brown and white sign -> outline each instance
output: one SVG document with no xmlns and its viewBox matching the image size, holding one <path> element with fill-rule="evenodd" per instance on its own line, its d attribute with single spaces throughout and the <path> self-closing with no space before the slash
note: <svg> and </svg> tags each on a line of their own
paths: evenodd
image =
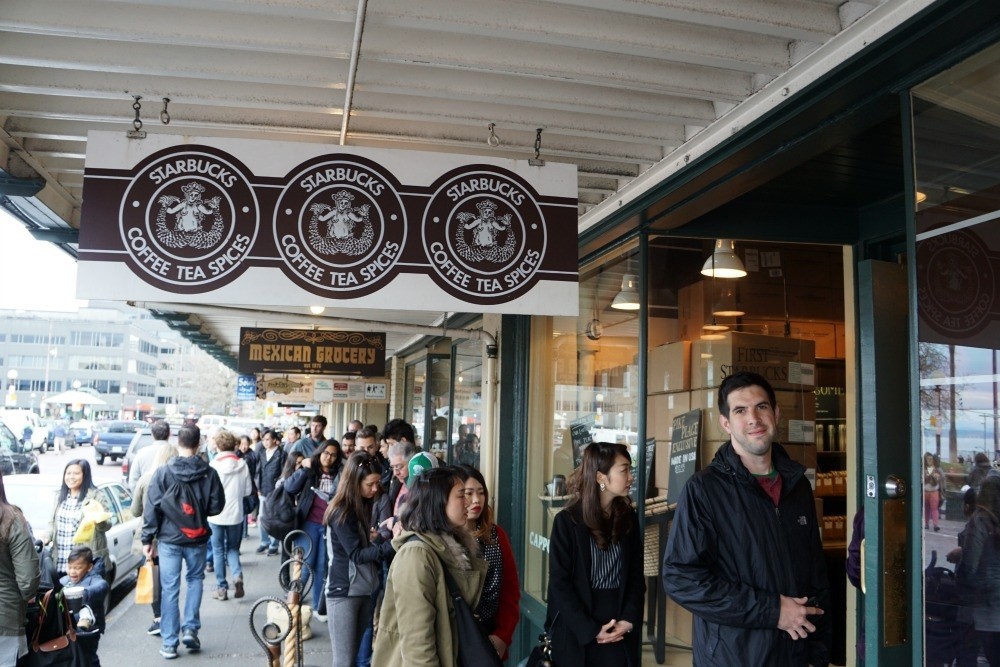
<svg viewBox="0 0 1000 667">
<path fill-rule="evenodd" d="M 329 331 L 269 328 L 241 328 L 238 363 L 238 369 L 241 374 L 272 372 L 330 375 L 385 375 L 386 338 L 385 333 Z M 259 383 L 258 390 L 271 390 Z M 281 391 L 276 385 L 274 391 Z"/>
<path fill-rule="evenodd" d="M 262 141 L 156 135 L 140 141 L 126 139 L 121 133 L 95 132 L 89 136 L 80 240 L 78 298 L 168 300 L 231 305 L 324 305 L 364 308 L 564 315 L 577 314 L 576 172 L 573 165 L 550 163 L 537 168 L 520 161 L 443 154 Z"/>
</svg>

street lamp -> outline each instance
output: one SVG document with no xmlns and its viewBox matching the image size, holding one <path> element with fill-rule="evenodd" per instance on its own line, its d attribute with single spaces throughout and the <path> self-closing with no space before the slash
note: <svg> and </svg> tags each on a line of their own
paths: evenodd
<svg viewBox="0 0 1000 667">
<path fill-rule="evenodd" d="M 18 375 L 18 370 L 11 368 L 7 373 L 7 378 L 9 382 L 6 397 L 6 407 L 13 407 L 17 405 L 16 386 L 16 382 Z"/>
<path fill-rule="evenodd" d="M 43 393 L 43 403 L 47 396 L 49 389 L 49 380 L 50 362 L 55 359 L 58 354 L 58 348 L 53 347 L 48 350 L 46 358 Z M 51 342 L 51 321 L 50 324 L 50 334 L 49 339 Z"/>
</svg>

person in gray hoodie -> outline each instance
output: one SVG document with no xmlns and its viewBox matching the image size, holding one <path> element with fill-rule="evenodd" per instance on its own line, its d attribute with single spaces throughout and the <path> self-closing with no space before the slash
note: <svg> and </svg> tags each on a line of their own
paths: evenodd
<svg viewBox="0 0 1000 667">
<path fill-rule="evenodd" d="M 220 476 L 225 494 L 225 506 L 221 513 L 208 518 L 212 530 L 211 542 L 217 587 L 214 598 L 221 601 L 228 600 L 228 583 L 226 577 L 227 563 L 234 580 L 234 598 L 242 598 L 244 594 L 243 576 L 239 553 L 244 531 L 244 498 L 252 493 L 251 477 L 246 461 L 238 457 L 235 452 L 238 442 L 237 438 L 231 431 L 222 430 L 216 436 L 216 444 L 219 452 L 210 465 Z"/>
<path fill-rule="evenodd" d="M 154 538 L 159 557 L 161 589 L 161 656 L 167 659 L 176 659 L 179 640 L 191 651 L 200 651 L 200 607 L 205 569 L 206 548 L 211 532 L 207 518 L 221 513 L 225 507 L 225 494 L 219 475 L 198 454 L 201 433 L 197 426 L 184 426 L 178 433 L 178 455 L 155 471 L 148 487 L 143 514 L 142 544 L 147 560 L 154 557 Z M 182 626 L 179 608 L 180 583 L 182 563 L 186 569 L 187 588 Z"/>
</svg>

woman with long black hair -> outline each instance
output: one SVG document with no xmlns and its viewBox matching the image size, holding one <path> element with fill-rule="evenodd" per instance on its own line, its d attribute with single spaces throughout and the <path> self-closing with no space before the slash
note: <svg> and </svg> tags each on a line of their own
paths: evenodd
<svg viewBox="0 0 1000 667">
<path fill-rule="evenodd" d="M 89 546 L 95 556 L 95 569 L 99 568 L 96 560 L 101 558 L 99 566 L 102 573 L 107 563 L 108 551 L 105 534 L 111 527 L 110 519 L 106 519 L 96 523 L 89 539 L 74 544 L 74 540 L 84 519 L 85 506 L 94 507 L 93 503 L 99 503 L 107 514 L 106 502 L 93 480 L 90 463 L 83 459 L 70 460 L 64 469 L 63 480 L 50 526 L 51 548 L 55 567 L 60 578 L 66 574 L 69 555 L 74 546 Z"/>
<path fill-rule="evenodd" d="M 393 553 L 392 543 L 379 536 L 373 525 L 373 509 L 375 498 L 379 495 L 382 469 L 377 457 L 358 450 L 347 460 L 336 492 L 323 517 L 328 533 L 330 560 L 328 583 L 326 592 L 330 639 L 333 656 L 333 667 L 350 667 L 354 665 L 363 634 L 372 620 L 372 596 L 379 584 L 382 561 L 390 559 Z"/>
<path fill-rule="evenodd" d="M 599 442 L 588 445 L 584 451 L 582 463 L 568 481 L 574 497 L 555 518 L 550 536 L 547 623 L 552 640 L 553 654 L 558 663 L 583 667 L 638 667 L 640 663 L 640 636 L 645 588 L 642 567 L 643 554 L 636 513 L 628 496 L 632 482 L 631 458 L 625 445 Z"/>
<path fill-rule="evenodd" d="M 484 477 L 475 467 L 459 464 L 456 468 L 463 481 L 466 497 L 468 502 L 466 528 L 476 539 L 488 564 L 488 570 L 478 608 L 475 611 L 501 659 L 505 659 L 520 615 L 520 585 L 513 552 L 506 532 L 495 522 Z"/>
<path fill-rule="evenodd" d="M 343 467 L 339 443 L 331 438 L 317 448 L 310 458 L 303 459 L 301 468 L 292 474 L 284 483 L 285 492 L 298 495 L 298 524 L 306 535 L 297 537 L 294 544 L 310 552 L 306 562 L 312 574 L 312 607 L 319 617 L 323 600 L 327 566 L 327 553 L 323 518 L 329 502 L 335 493 L 337 481 Z"/>
<path fill-rule="evenodd" d="M 399 665 L 432 665 L 451 666 L 457 664 L 458 640 L 452 601 L 445 576 L 445 567 L 454 580 L 459 594 L 474 609 L 478 604 L 487 568 L 486 562 L 477 555 L 478 545 L 465 528 L 468 503 L 463 482 L 453 467 L 431 468 L 415 475 L 400 517 L 403 530 L 393 541 L 396 552 L 390 568 L 381 610 L 372 663 L 372 667 L 395 667 Z"/>
</svg>

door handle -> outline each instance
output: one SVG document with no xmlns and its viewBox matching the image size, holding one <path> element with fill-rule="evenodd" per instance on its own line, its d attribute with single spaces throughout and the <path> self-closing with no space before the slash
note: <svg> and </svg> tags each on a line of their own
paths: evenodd
<svg viewBox="0 0 1000 667">
<path fill-rule="evenodd" d="M 889 498 L 896 499 L 905 497 L 908 489 L 908 485 L 904 479 L 894 474 L 887 475 L 885 482 L 885 487 L 886 493 Z"/>
</svg>

